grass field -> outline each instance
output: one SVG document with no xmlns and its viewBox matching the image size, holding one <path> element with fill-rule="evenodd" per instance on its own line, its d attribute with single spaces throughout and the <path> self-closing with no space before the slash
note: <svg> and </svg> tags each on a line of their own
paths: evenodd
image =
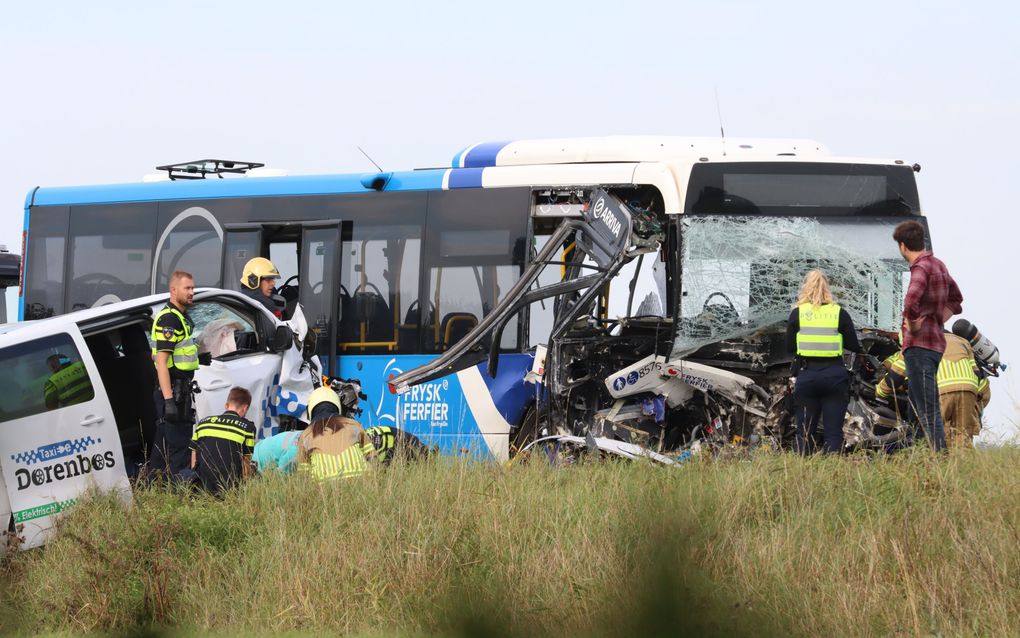
<svg viewBox="0 0 1020 638">
<path fill-rule="evenodd" d="M 4 563 L 0 596 L 0 631 L 115 632 L 165 628 L 218 633 L 335 632 L 382 635 L 899 635 L 998 635 L 1018 633 L 1020 606 L 1020 450 L 1005 448 L 939 459 L 922 452 L 889 458 L 802 459 L 791 455 L 762 456 L 751 461 L 699 461 L 677 469 L 625 463 L 592 463 L 562 469 L 447 463 L 392 468 L 363 479 L 327 484 L 275 477 L 252 482 L 223 500 L 155 490 L 138 492 L 131 511 L 99 497 L 73 511 L 55 542 L 45 549 L 17 554 Z"/>
</svg>

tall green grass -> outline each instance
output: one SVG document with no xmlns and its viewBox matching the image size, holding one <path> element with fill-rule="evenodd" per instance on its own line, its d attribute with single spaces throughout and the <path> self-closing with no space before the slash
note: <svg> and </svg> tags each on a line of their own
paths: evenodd
<svg viewBox="0 0 1020 638">
<path fill-rule="evenodd" d="M 453 462 L 391 468 L 362 479 L 327 484 L 277 477 L 253 481 L 221 500 L 182 492 L 140 490 L 130 511 L 110 499 L 96 498 L 74 510 L 50 547 L 13 556 L 4 563 L 0 596 L 0 631 L 124 631 L 165 627 L 221 633 L 334 632 L 367 634 L 582 635 L 981 635 L 1017 633 L 1020 622 L 1020 450 L 1002 449 L 944 458 L 922 452 L 889 458 L 801 458 L 790 455 L 762 456 L 749 461 L 696 462 L 680 468 L 661 468 L 642 463 L 588 463 L 568 468 L 521 466 L 509 468 Z"/>
</svg>

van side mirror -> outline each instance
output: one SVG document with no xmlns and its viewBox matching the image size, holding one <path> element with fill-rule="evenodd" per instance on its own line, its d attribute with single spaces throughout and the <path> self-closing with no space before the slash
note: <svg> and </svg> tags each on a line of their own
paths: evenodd
<svg viewBox="0 0 1020 638">
<path fill-rule="evenodd" d="M 292 329 L 286 325 L 281 325 L 276 327 L 270 346 L 270 351 L 275 352 L 281 352 L 286 350 L 294 344 L 294 335 Z"/>
</svg>

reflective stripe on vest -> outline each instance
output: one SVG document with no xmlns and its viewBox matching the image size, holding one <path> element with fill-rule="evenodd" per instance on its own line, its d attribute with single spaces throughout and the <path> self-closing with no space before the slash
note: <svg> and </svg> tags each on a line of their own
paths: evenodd
<svg viewBox="0 0 1020 638">
<path fill-rule="evenodd" d="M 155 345 L 161 334 L 157 329 L 158 320 L 167 312 L 176 315 L 183 327 L 183 332 L 175 330 L 175 336 L 181 335 L 182 337 L 179 341 L 175 342 L 174 349 L 167 361 L 168 369 L 176 368 L 182 371 L 193 371 L 199 368 L 198 355 L 198 348 L 190 329 L 189 323 L 183 314 L 175 308 L 168 306 L 162 309 L 155 317 L 152 325 L 151 338 L 153 342 L 152 354 L 154 358 L 157 352 Z"/>
<path fill-rule="evenodd" d="M 843 352 L 843 340 L 839 330 L 840 305 L 836 304 L 826 304 L 819 307 L 806 303 L 799 306 L 799 320 L 800 326 L 796 337 L 797 355 L 807 357 L 840 357 Z"/>
<path fill-rule="evenodd" d="M 394 429 L 388 426 L 376 426 L 365 431 L 371 441 L 362 446 L 364 452 L 367 456 L 377 452 L 379 461 L 385 461 L 389 454 L 395 447 L 395 436 Z"/>
<path fill-rule="evenodd" d="M 361 475 L 367 471 L 369 466 L 361 447 L 355 445 L 338 454 L 328 454 L 318 451 L 312 453 L 309 463 L 302 465 L 299 469 L 303 471 L 310 471 L 315 478 L 321 480 L 339 478 L 348 478 Z"/>
<path fill-rule="evenodd" d="M 976 364 L 974 358 L 966 358 L 956 361 L 941 360 L 937 374 L 937 386 L 941 390 L 956 386 L 962 386 L 966 389 L 980 390 L 980 381 L 975 372 Z"/>
<path fill-rule="evenodd" d="M 876 395 L 880 398 L 886 398 L 896 391 L 896 389 L 891 382 L 890 375 L 897 375 L 904 379 L 906 378 L 905 361 L 901 351 L 897 351 L 884 360 L 884 364 L 888 370 L 887 374 L 875 387 Z"/>
<path fill-rule="evenodd" d="M 238 444 L 244 447 L 253 447 L 255 443 L 254 438 L 254 433 L 248 430 L 245 423 L 238 418 L 214 416 L 201 421 L 196 427 L 193 440 L 197 441 L 203 438 L 215 438 L 227 440 Z"/>
<path fill-rule="evenodd" d="M 48 382 L 52 384 L 56 397 L 51 397 L 57 400 L 60 406 L 66 406 L 84 402 L 92 398 L 93 394 L 91 385 L 83 363 L 79 361 L 62 368 L 49 377 Z"/>
</svg>

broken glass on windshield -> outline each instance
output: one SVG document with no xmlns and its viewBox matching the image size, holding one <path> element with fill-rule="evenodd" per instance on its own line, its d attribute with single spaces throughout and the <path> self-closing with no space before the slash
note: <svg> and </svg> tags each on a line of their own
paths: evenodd
<svg viewBox="0 0 1020 638">
<path fill-rule="evenodd" d="M 682 356 L 719 340 L 748 337 L 760 332 L 781 330 L 791 311 L 806 272 L 818 267 L 828 275 L 836 302 L 846 308 L 857 327 L 870 327 L 893 331 L 899 330 L 902 302 L 910 272 L 891 235 L 900 218 L 697 216 L 682 220 L 680 296 L 680 324 L 674 345 L 674 356 Z"/>
</svg>

